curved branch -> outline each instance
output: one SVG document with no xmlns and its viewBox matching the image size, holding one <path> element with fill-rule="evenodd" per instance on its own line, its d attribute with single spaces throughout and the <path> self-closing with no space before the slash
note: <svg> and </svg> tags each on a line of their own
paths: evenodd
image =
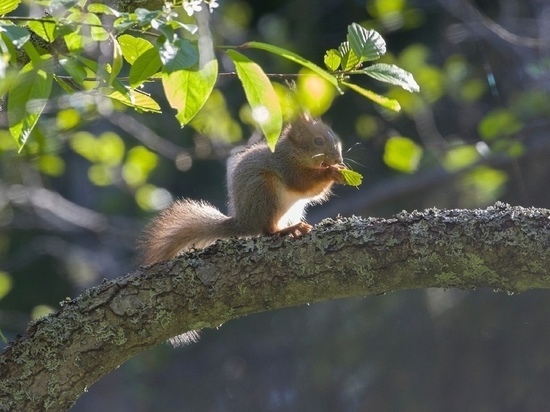
<svg viewBox="0 0 550 412">
<path fill-rule="evenodd" d="M 212 327 L 247 314 L 341 297 L 374 295 L 408 289 L 433 287 L 470 289 L 484 287 L 515 292 L 533 288 L 550 288 L 550 210 L 512 207 L 499 203 L 485 210 L 429 210 L 422 212 L 402 213 L 391 219 L 357 218 L 324 221 L 305 239 L 271 238 L 233 239 L 132 273 L 88 290 L 75 299 L 65 302 L 61 310 L 30 325 L 25 334 L 9 345 L 0 358 L 0 410 L 66 410 L 94 382 L 134 355 L 186 331 Z"/>
</svg>

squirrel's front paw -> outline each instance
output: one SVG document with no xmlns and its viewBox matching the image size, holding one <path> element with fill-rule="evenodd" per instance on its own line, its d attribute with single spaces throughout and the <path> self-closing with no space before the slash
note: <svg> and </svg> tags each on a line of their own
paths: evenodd
<svg viewBox="0 0 550 412">
<path fill-rule="evenodd" d="M 345 184 L 346 182 L 342 173 L 341 170 L 346 169 L 345 166 L 344 166 L 340 164 L 336 164 L 329 167 L 330 173 L 331 173 L 331 177 L 335 183 L 340 184 Z"/>
</svg>

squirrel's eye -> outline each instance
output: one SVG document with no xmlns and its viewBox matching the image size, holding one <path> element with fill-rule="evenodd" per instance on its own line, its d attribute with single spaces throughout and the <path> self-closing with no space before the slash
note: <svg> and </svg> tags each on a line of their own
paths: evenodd
<svg viewBox="0 0 550 412">
<path fill-rule="evenodd" d="M 318 136 L 314 138 L 314 144 L 318 146 L 322 146 L 324 143 L 324 139 L 321 137 Z"/>
</svg>

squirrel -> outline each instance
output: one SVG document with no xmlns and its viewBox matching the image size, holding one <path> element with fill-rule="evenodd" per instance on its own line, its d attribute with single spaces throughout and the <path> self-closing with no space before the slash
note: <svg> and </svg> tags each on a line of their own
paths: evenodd
<svg viewBox="0 0 550 412">
<path fill-rule="evenodd" d="M 174 258 L 181 252 L 194 248 L 204 248 L 219 239 L 237 237 L 276 234 L 300 237 L 311 231 L 312 226 L 303 221 L 306 205 L 327 201 L 334 183 L 344 184 L 344 179 L 341 170 L 347 168 L 343 165 L 342 148 L 340 140 L 330 127 L 320 120 L 301 113 L 296 119 L 285 126 L 272 153 L 265 140 L 254 144 L 235 155 L 228 163 L 228 178 L 229 217 L 207 202 L 187 199 L 177 200 L 155 218 L 145 229 L 142 244 L 142 263 L 147 265 Z"/>
</svg>

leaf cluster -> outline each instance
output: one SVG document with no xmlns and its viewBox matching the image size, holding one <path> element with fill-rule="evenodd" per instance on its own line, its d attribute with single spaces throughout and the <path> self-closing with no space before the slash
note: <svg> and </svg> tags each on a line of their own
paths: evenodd
<svg viewBox="0 0 550 412">
<path fill-rule="evenodd" d="M 20 0 L 7 0 L 0 8 L 0 92 L 8 95 L 9 128 L 20 149 L 28 141 L 51 95 L 53 85 L 57 84 L 66 94 L 87 94 L 117 101 L 142 112 L 161 112 L 160 104 L 144 91 L 147 82 L 161 80 L 167 102 L 176 112 L 176 118 L 182 127 L 190 122 L 202 108 L 212 92 L 219 76 L 217 58 L 212 50 L 204 50 L 199 47 L 201 35 L 193 17 L 186 17 L 182 6 L 174 7 L 168 3 L 160 10 L 137 9 L 131 13 L 122 13 L 104 4 L 90 3 L 84 0 L 42 0 L 36 3 L 43 5 L 46 17 L 41 19 L 23 18 L 24 25 L 17 24 L 19 19 L 6 16 L 18 7 Z M 386 51 L 386 44 L 380 34 L 354 23 L 348 27 L 348 38 L 336 49 L 328 50 L 325 55 L 326 70 L 293 52 L 274 45 L 252 41 L 239 46 L 226 46 L 217 48 L 232 61 L 251 109 L 253 120 L 266 137 L 269 145 L 273 150 L 282 129 L 283 113 L 277 94 L 269 77 L 261 66 L 237 50 L 251 48 L 265 51 L 298 64 L 329 83 L 341 94 L 346 87 L 353 90 L 388 109 L 399 110 L 398 102 L 379 95 L 350 82 L 350 75 L 365 74 L 377 80 L 399 86 L 409 91 L 418 91 L 418 87 L 411 74 L 393 64 L 376 64 L 363 68 L 363 63 L 379 59 Z"/>
</svg>

